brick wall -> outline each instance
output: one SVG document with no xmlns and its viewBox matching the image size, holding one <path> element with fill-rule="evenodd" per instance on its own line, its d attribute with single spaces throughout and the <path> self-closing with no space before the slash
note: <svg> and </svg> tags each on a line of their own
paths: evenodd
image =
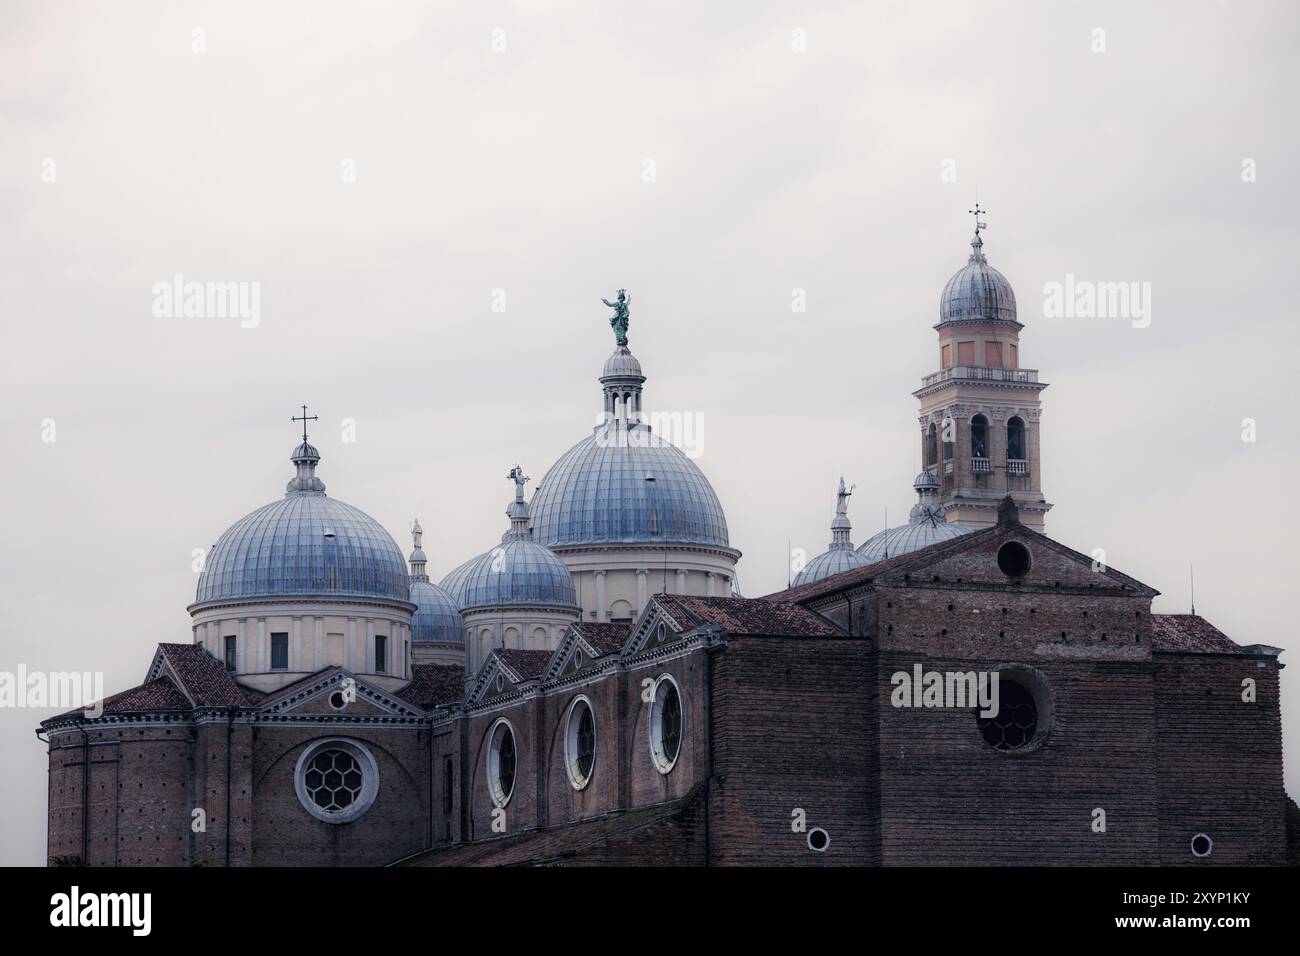
<svg viewBox="0 0 1300 956">
<path fill-rule="evenodd" d="M 1285 862 L 1286 846 L 1278 670 L 1276 659 L 1202 654 L 1158 654 L 1155 677 L 1158 736 L 1159 862 L 1169 865 L 1277 865 Z M 1214 840 L 1211 856 L 1197 859 L 1190 850 L 1191 838 L 1202 831 Z M 1256 702 L 1242 702 L 1242 680 L 1255 679 Z"/>
</svg>

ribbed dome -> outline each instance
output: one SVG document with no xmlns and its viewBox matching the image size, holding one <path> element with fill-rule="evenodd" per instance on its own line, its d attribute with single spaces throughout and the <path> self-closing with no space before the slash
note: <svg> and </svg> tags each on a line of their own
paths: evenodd
<svg viewBox="0 0 1300 956">
<path fill-rule="evenodd" d="M 325 495 L 323 482 L 314 475 L 319 455 L 313 447 L 305 443 L 295 450 L 293 459 L 299 470 L 284 498 L 261 507 L 230 526 L 211 549 L 197 583 L 196 603 L 236 599 L 290 596 L 349 596 L 409 601 L 409 582 L 406 565 L 394 539 L 380 524 L 359 509 Z"/>
<path fill-rule="evenodd" d="M 613 421 L 602 426 L 560 458 L 546 474 L 532 500 L 532 524 L 535 540 L 550 547 L 605 543 L 670 542 L 729 547 L 726 519 L 718 498 L 699 468 L 679 449 L 659 438 L 647 425 Z"/>
<path fill-rule="evenodd" d="M 940 485 L 933 472 L 927 469 L 919 473 L 912 484 L 919 497 L 909 512 L 909 523 L 877 533 L 857 549 L 857 553 L 869 563 L 912 552 L 944 540 L 949 540 L 968 533 L 969 529 L 945 520 L 945 513 L 937 495 Z"/>
<path fill-rule="evenodd" d="M 940 322 L 983 319 L 990 320 L 1017 321 L 1017 307 L 1014 293 L 1008 280 L 997 270 L 989 265 L 982 252 L 982 241 L 977 233 L 972 243 L 972 252 L 966 266 L 953 275 L 942 291 L 940 306 Z"/>
<path fill-rule="evenodd" d="M 793 580 L 792 586 L 812 583 L 842 572 L 863 566 L 869 562 L 855 551 L 850 539 L 851 523 L 847 513 L 848 499 L 852 493 L 852 488 L 847 488 L 842 476 L 838 487 L 836 512 L 831 525 L 832 539 L 828 549 L 808 563 Z"/>
<path fill-rule="evenodd" d="M 553 552 L 527 537 L 511 537 L 495 548 L 477 558 L 464 575 L 459 594 L 453 595 L 464 611 L 485 607 L 537 605 L 577 608 L 575 587 L 567 567 Z"/>
<path fill-rule="evenodd" d="M 639 360 L 631 353 L 628 347 L 624 345 L 618 347 L 605 364 L 602 374 L 602 378 L 644 378 Z"/>
<path fill-rule="evenodd" d="M 470 571 L 484 555 L 481 554 L 467 560 L 447 574 L 438 584 L 447 594 L 449 594 L 459 607 L 463 607 L 463 600 L 464 582 Z"/>
<path fill-rule="evenodd" d="M 412 617 L 412 641 L 417 642 L 463 643 L 465 636 L 463 622 L 457 603 L 449 593 L 441 587 L 426 580 L 412 582 L 410 589 L 410 600 L 418 606 Z"/>
<path fill-rule="evenodd" d="M 822 553 L 809 562 L 792 581 L 792 587 L 812 583 L 842 572 L 864 566 L 870 562 L 856 551 L 851 548 L 832 548 Z"/>
<path fill-rule="evenodd" d="M 462 564 L 443 579 L 443 588 L 463 611 L 489 607 L 548 606 L 577 610 L 576 591 L 568 568 L 556 554 L 534 540 L 529 526 L 530 508 L 523 495 L 524 484 L 529 480 L 517 464 L 508 476 L 515 481 L 516 495 L 506 511 L 512 526 L 502 537 L 500 545 Z"/>
<path fill-rule="evenodd" d="M 967 529 L 953 523 L 940 520 L 911 523 L 877 533 L 857 549 L 857 553 L 869 563 L 912 552 L 944 540 L 949 540 L 968 533 Z"/>
</svg>

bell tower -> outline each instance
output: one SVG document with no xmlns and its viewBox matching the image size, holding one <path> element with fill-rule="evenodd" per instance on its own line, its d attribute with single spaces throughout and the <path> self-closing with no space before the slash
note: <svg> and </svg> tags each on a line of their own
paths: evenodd
<svg viewBox="0 0 1300 956">
<path fill-rule="evenodd" d="M 1023 524 L 1041 532 L 1050 507 L 1041 490 L 1040 420 L 1042 383 L 1037 370 L 1020 366 L 1020 330 L 1014 293 L 1008 280 L 987 262 L 980 233 L 988 227 L 980 218 L 984 211 L 977 205 L 972 211 L 976 224 L 968 263 L 949 280 L 942 292 L 938 325 L 939 370 L 923 377 L 921 388 L 913 393 L 919 402 L 924 464 L 940 483 L 938 499 L 947 520 L 974 529 L 995 525 L 999 501 L 1009 494 L 1018 506 Z"/>
</svg>

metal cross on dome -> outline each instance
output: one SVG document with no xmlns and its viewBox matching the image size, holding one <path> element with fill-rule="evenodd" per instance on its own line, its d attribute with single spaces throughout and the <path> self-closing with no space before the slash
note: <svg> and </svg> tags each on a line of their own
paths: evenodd
<svg viewBox="0 0 1300 956">
<path fill-rule="evenodd" d="M 980 216 L 986 214 L 987 210 L 981 209 L 977 200 L 974 208 L 967 211 L 975 217 L 976 225 L 975 230 L 977 235 L 983 229 L 987 229 L 987 223 L 980 221 Z"/>
<path fill-rule="evenodd" d="M 305 404 L 301 406 L 303 412 L 302 416 L 293 416 L 290 421 L 302 421 L 303 425 L 303 444 L 307 443 L 308 439 L 307 426 L 307 421 L 317 421 L 319 416 L 315 415 L 307 416 L 307 407 Z"/>
</svg>

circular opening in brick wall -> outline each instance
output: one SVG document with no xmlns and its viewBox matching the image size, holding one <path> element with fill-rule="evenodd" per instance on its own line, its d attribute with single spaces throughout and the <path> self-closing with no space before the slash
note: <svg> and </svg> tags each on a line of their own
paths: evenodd
<svg viewBox="0 0 1300 956">
<path fill-rule="evenodd" d="M 1053 722 L 1053 707 L 1051 697 L 1045 682 L 1037 672 L 1026 668 L 1010 667 L 988 674 L 988 685 L 991 697 L 993 676 L 997 675 L 997 712 L 986 717 L 978 704 L 974 710 L 979 731 L 988 747 L 1003 753 L 1026 753 L 1038 749 L 1044 742 Z"/>
<path fill-rule="evenodd" d="M 583 790 L 591 780 L 596 754 L 596 731 L 594 715 L 589 699 L 581 695 L 575 698 L 570 708 L 566 726 L 565 745 L 566 771 L 571 785 L 577 790 Z"/>
<path fill-rule="evenodd" d="M 337 710 L 343 710 L 346 706 L 347 701 L 341 691 L 334 691 L 329 698 L 329 702 L 332 707 Z"/>
<path fill-rule="evenodd" d="M 831 843 L 829 834 L 825 829 L 818 827 L 814 827 L 807 832 L 807 844 L 810 850 L 818 852 L 825 852 Z"/>
<path fill-rule="evenodd" d="M 1024 576 L 1030 569 L 1032 565 L 1032 558 L 1027 546 L 1017 541 L 1007 541 L 999 549 L 997 555 L 997 563 L 1001 571 L 1010 578 L 1017 578 Z"/>
<path fill-rule="evenodd" d="M 683 734 L 683 709 L 680 691 L 674 679 L 668 673 L 659 677 L 653 689 L 650 707 L 649 731 L 651 755 L 656 768 L 662 774 L 668 774 L 673 768 L 679 755 Z"/>
<path fill-rule="evenodd" d="M 1199 858 L 1207 857 L 1211 855 L 1213 848 L 1213 840 L 1209 835 L 1202 832 L 1195 835 L 1192 839 L 1191 844 L 1191 848 L 1193 855 Z"/>
<path fill-rule="evenodd" d="M 343 824 L 359 819 L 370 807 L 378 795 L 379 777 L 377 764 L 371 752 L 360 741 L 336 737 L 315 741 L 304 750 L 297 762 L 294 775 L 295 791 L 302 806 L 313 816 L 327 823 Z"/>
<path fill-rule="evenodd" d="M 516 777 L 517 757 L 516 742 L 512 726 L 505 718 L 499 718 L 490 732 L 488 758 L 486 766 L 489 791 L 495 807 L 504 808 L 511 798 Z"/>
</svg>

